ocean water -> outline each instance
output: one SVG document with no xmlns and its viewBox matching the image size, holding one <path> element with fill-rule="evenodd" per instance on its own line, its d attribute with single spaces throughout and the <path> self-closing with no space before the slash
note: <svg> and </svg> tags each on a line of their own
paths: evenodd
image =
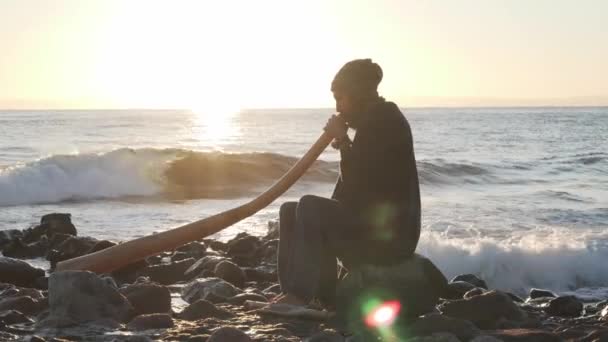
<svg viewBox="0 0 608 342">
<path fill-rule="evenodd" d="M 452 108 L 448 109 L 403 109 L 412 127 L 422 193 L 423 227 L 418 252 L 430 257 L 449 277 L 463 273 L 475 273 L 487 280 L 490 286 L 522 293 L 532 287 L 546 288 L 562 293 L 573 292 L 590 300 L 608 298 L 608 108 Z M 103 239 L 125 240 L 164 230 L 232 208 L 254 197 L 282 175 L 316 141 L 332 109 L 273 109 L 269 110 L 245 110 L 235 113 L 197 113 L 185 110 L 59 111 L 0 111 L 0 229 L 24 228 L 36 223 L 43 214 L 54 212 L 70 212 L 80 233 Z M 259 213 L 219 233 L 216 238 L 227 239 L 241 231 L 264 235 L 268 221 L 277 219 L 279 204 L 309 193 L 329 197 L 337 176 L 339 155 L 329 147 L 309 172 L 283 196 Z"/>
</svg>

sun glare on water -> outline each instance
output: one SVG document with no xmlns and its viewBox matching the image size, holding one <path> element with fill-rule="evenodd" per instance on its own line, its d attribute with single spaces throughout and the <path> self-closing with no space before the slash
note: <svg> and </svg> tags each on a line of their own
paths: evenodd
<svg viewBox="0 0 608 342">
<path fill-rule="evenodd" d="M 193 126 L 192 130 L 195 138 L 199 140 L 202 145 L 216 149 L 221 150 L 222 146 L 240 135 L 240 129 L 237 123 L 235 122 L 240 110 L 237 106 L 220 106 L 209 105 L 192 108 L 192 112 L 194 115 Z"/>
</svg>

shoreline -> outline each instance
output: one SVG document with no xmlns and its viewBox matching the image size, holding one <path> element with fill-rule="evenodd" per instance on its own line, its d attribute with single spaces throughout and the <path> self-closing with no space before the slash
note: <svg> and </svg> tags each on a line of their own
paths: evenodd
<svg viewBox="0 0 608 342">
<path fill-rule="evenodd" d="M 259 237 L 243 233 L 226 242 L 212 239 L 203 239 L 130 265 L 109 275 L 99 276 L 86 272 L 65 272 L 49 273 L 18 261 L 36 255 L 52 263 L 112 246 L 112 242 L 79 235 L 68 214 L 50 214 L 42 217 L 41 224 L 24 230 L 0 230 L 0 248 L 6 256 L 0 258 L 0 338 L 7 340 L 47 341 L 56 336 L 65 340 L 134 341 L 166 340 L 181 341 L 365 341 L 371 336 L 383 338 L 380 330 L 348 331 L 333 320 L 311 320 L 309 316 L 297 318 L 249 310 L 245 301 L 267 302 L 280 292 L 276 271 L 278 228 L 276 223 L 269 223 L 267 235 Z M 549 291 L 532 290 L 525 300 L 511 293 L 489 289 L 483 280 L 474 275 L 461 275 L 449 282 L 433 309 L 423 314 L 400 321 L 391 327 L 398 338 L 406 338 L 399 332 L 403 328 L 408 331 L 408 340 L 423 341 L 490 341 L 503 340 L 532 341 L 537 339 L 586 341 L 595 336 L 608 336 L 608 302 L 585 303 L 573 296 L 559 296 Z M 70 284 L 75 286 L 70 296 L 78 297 L 89 282 L 105 290 L 88 297 L 83 305 L 92 316 L 82 321 L 77 317 L 58 317 L 63 302 L 51 298 L 61 296 L 60 289 Z M 106 311 L 94 309 L 109 304 L 104 291 L 115 293 L 130 314 L 107 315 Z"/>
</svg>

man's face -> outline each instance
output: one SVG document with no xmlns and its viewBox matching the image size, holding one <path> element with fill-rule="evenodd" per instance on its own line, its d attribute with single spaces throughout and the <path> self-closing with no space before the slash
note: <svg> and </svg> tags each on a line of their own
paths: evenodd
<svg viewBox="0 0 608 342">
<path fill-rule="evenodd" d="M 345 117 L 347 117 L 354 112 L 354 105 L 351 97 L 347 94 L 336 89 L 333 93 L 336 104 L 336 111 Z"/>
</svg>

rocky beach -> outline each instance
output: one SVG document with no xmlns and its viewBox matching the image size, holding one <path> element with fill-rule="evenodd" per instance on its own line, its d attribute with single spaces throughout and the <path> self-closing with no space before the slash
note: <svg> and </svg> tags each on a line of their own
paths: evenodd
<svg viewBox="0 0 608 342">
<path fill-rule="evenodd" d="M 226 242 L 210 239 L 195 241 L 171 251 L 139 261 L 112 273 L 99 275 L 83 271 L 52 272 L 57 262 L 113 246 L 116 242 L 78 235 L 78 230 L 72 223 L 70 214 L 53 213 L 43 216 L 39 224 L 26 229 L 0 230 L 0 335 L 1 341 L 340 341 L 608 341 L 608 301 L 588 303 L 574 296 L 560 296 L 548 290 L 532 289 L 526 297 L 489 288 L 485 281 L 472 274 L 463 274 L 448 281 L 430 260 L 418 255 L 404 263 L 383 267 L 370 266 L 342 273 L 335 306 L 327 310 L 318 305 L 302 310 L 286 306 L 263 306 L 281 291 L 277 281 L 276 260 L 278 233 L 276 220 L 269 222 L 267 235 L 259 237 L 242 233 Z M 389 289 L 375 299 L 382 300 L 397 299 L 403 309 L 389 325 L 369 325 L 357 304 L 367 287 Z M 48 260 L 49 270 L 35 267 L 42 259 Z"/>
</svg>

